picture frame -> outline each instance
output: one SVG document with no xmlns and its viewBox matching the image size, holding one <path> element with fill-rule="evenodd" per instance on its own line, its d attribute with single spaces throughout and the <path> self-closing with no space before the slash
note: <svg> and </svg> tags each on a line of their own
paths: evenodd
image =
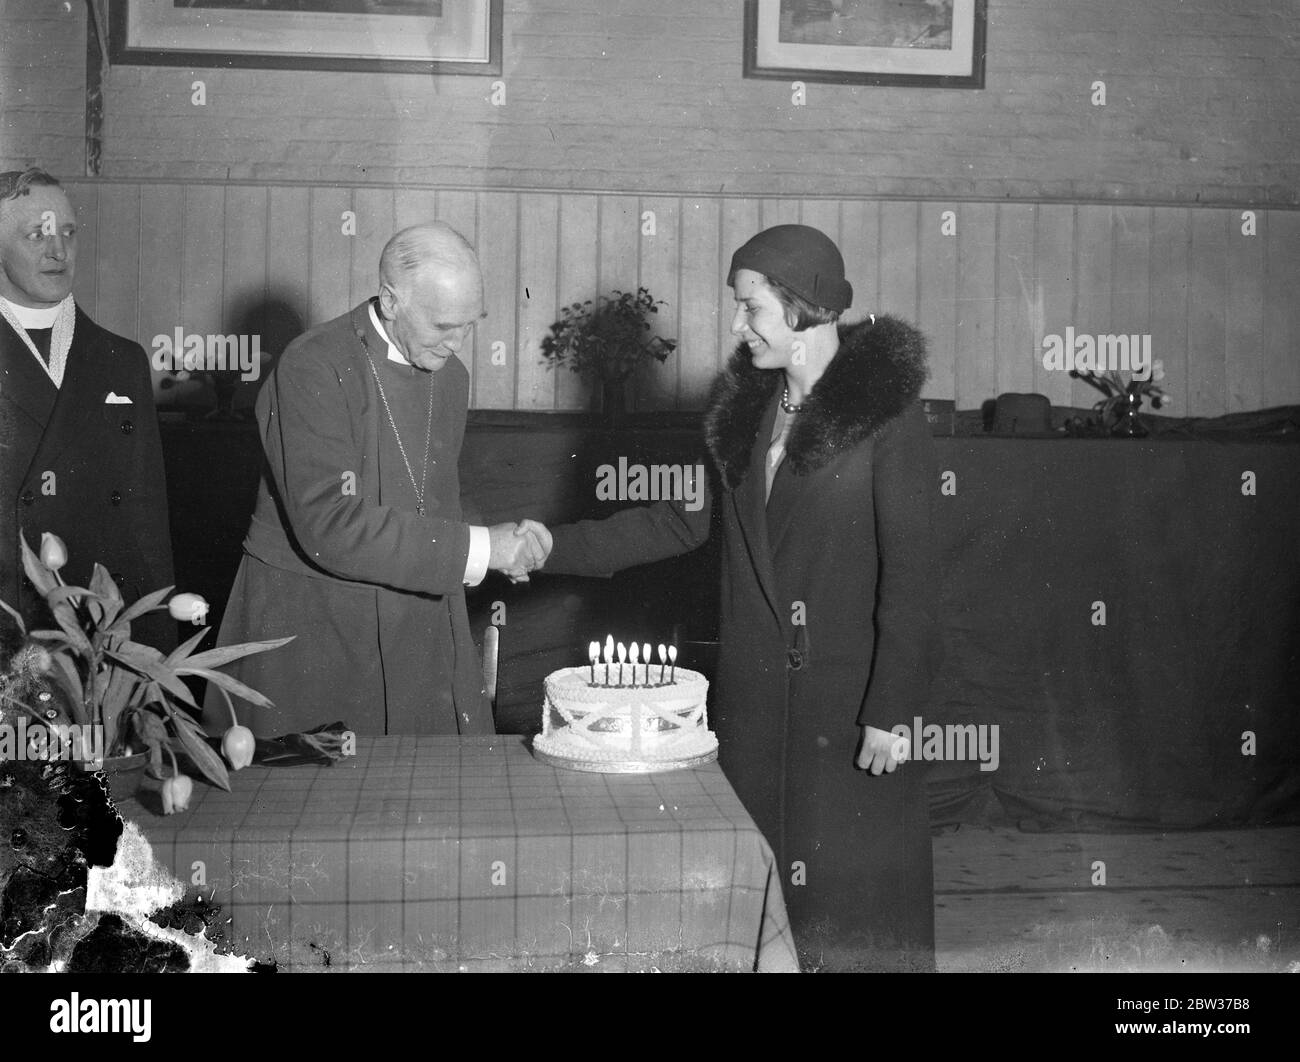
<svg viewBox="0 0 1300 1062">
<path fill-rule="evenodd" d="M 502 0 L 112 0 L 109 39 L 111 64 L 384 72 L 393 73 L 501 76 L 502 68 Z"/>
<path fill-rule="evenodd" d="M 744 77 L 864 85 L 983 89 L 986 46 L 987 0 L 746 0 L 744 15 Z"/>
</svg>

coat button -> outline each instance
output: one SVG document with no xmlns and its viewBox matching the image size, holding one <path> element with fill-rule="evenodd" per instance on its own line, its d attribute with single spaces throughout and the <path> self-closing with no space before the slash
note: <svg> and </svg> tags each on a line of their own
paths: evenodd
<svg viewBox="0 0 1300 1062">
<path fill-rule="evenodd" d="M 788 650 L 788 668 L 795 671 L 801 670 L 804 664 L 804 660 L 803 655 L 800 650 L 792 648 Z"/>
<path fill-rule="evenodd" d="M 121 422 L 120 429 L 123 435 L 129 435 L 133 432 L 134 428 L 133 422 L 129 419 L 125 419 Z"/>
<path fill-rule="evenodd" d="M 21 502 L 26 506 L 30 506 L 34 503 L 35 495 L 30 489 L 23 491 L 20 497 Z"/>
<path fill-rule="evenodd" d="M 116 490 L 111 492 L 109 500 L 112 506 L 119 506 L 122 500 L 122 496 L 120 492 Z"/>
</svg>

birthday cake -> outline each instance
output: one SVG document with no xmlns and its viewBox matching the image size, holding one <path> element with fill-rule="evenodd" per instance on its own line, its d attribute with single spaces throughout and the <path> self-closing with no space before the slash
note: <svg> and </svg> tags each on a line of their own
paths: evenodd
<svg viewBox="0 0 1300 1062">
<path fill-rule="evenodd" d="M 546 678 L 541 734 L 533 739 L 534 754 L 542 761 L 565 768 L 606 773 L 642 773 L 699 766 L 717 758 L 717 735 L 708 729 L 706 701 L 709 681 L 699 672 L 677 667 L 662 676 L 660 666 L 609 669 L 598 665 L 560 669 Z"/>
</svg>

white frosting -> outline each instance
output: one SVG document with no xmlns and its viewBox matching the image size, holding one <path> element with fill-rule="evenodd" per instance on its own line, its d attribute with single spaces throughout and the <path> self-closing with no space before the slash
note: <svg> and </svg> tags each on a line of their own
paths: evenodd
<svg viewBox="0 0 1300 1062">
<path fill-rule="evenodd" d="M 717 738 L 708 728 L 706 699 L 709 681 L 700 673 L 682 668 L 675 669 L 674 681 L 658 685 L 659 667 L 653 664 L 649 669 L 650 685 L 604 687 L 604 664 L 595 668 L 597 683 L 593 686 L 591 666 L 561 669 L 546 678 L 542 734 L 534 739 L 535 749 L 552 756 L 586 761 L 650 763 L 686 759 L 706 754 L 717 749 Z M 631 683 L 632 666 L 624 665 L 624 682 Z M 637 667 L 639 681 L 644 683 L 646 674 L 644 666 Z M 610 677 L 617 683 L 618 667 L 613 665 Z"/>
</svg>

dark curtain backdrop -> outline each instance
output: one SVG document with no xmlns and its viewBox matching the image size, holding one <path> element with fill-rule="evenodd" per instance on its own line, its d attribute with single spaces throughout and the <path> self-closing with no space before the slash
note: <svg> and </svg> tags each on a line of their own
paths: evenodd
<svg viewBox="0 0 1300 1062">
<path fill-rule="evenodd" d="M 923 725 L 998 727 L 998 769 L 984 772 L 976 761 L 911 764 L 929 776 L 933 824 L 1015 822 L 1028 829 L 1226 826 L 1300 821 L 1300 437 L 1251 437 L 1236 423 L 1195 422 L 1148 441 L 955 437 L 935 438 L 941 469 L 952 473 L 955 493 L 938 498 L 944 660 Z M 475 631 L 504 617 L 497 723 L 502 731 L 530 733 L 539 727 L 541 678 L 554 669 L 581 662 L 592 639 L 678 640 L 684 661 L 708 669 L 716 630 L 717 556 L 713 543 L 694 554 L 597 581 L 541 576 L 519 588 L 494 575 L 468 596 Z M 527 515 L 551 522 L 606 514 L 620 506 L 594 498 L 595 469 L 604 462 L 672 463 L 700 461 L 698 417 L 661 414 L 612 433 L 584 416 L 472 412 L 462 460 L 462 488 L 477 517 L 490 522 Z M 209 597 L 218 626 L 255 494 L 260 458 L 256 433 L 247 423 L 164 424 L 178 585 Z M 1255 496 L 1241 493 L 1246 472 L 1255 474 Z M 1255 754 L 1243 756 L 1244 733 L 1254 734 Z M 1094 624 L 1095 601 L 1105 606 L 1105 625 Z M 348 716 L 343 704 L 329 718 Z"/>
</svg>

